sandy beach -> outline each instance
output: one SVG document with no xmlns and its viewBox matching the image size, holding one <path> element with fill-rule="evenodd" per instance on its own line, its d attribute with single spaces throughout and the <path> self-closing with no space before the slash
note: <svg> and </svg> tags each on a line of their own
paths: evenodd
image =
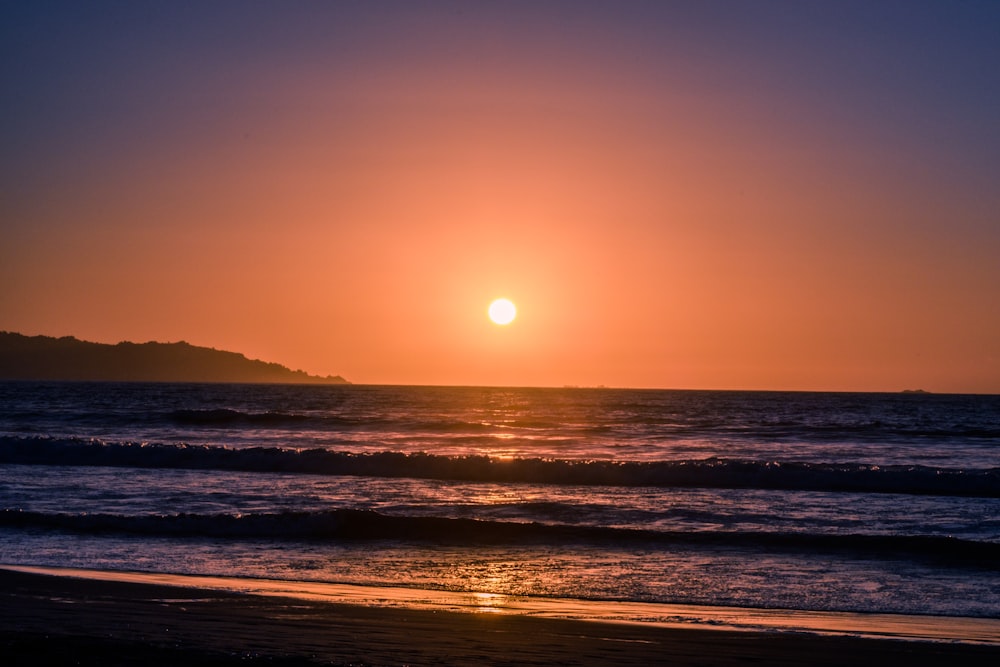
<svg viewBox="0 0 1000 667">
<path fill-rule="evenodd" d="M 752 663 L 776 665 L 881 665 L 995 664 L 1000 657 L 1000 645 L 879 639 L 786 632 L 754 632 L 541 618 L 517 614 L 472 613 L 364 606 L 271 595 L 254 595 L 222 590 L 45 575 L 0 569 L 0 648 L 13 664 L 156 664 L 223 665 L 227 664 L 440 665 L 743 665 Z"/>
</svg>

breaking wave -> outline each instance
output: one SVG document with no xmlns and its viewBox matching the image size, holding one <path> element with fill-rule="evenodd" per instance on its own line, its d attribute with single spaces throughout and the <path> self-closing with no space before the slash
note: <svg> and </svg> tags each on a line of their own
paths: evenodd
<svg viewBox="0 0 1000 667">
<path fill-rule="evenodd" d="M 388 515 L 370 510 L 344 509 L 324 511 L 233 514 L 178 514 L 162 515 L 76 514 L 48 513 L 6 509 L 0 511 L 0 525 L 10 528 L 59 531 L 88 534 L 116 534 L 191 538 L 338 541 L 388 540 L 470 546 L 480 544 L 524 545 L 579 544 L 615 545 L 638 544 L 652 548 L 686 547 L 835 552 L 879 558 L 932 558 L 939 562 L 990 568 L 1000 568 L 1000 544 L 939 536 L 783 533 L 768 533 L 741 531 L 703 532 L 664 531 L 423 516 Z"/>
<path fill-rule="evenodd" d="M 47 465 L 193 469 L 453 480 L 462 481 L 641 487 L 715 488 L 887 493 L 1000 498 L 1000 468 L 960 469 L 913 465 L 879 465 L 852 463 L 783 462 L 713 458 L 677 461 L 566 460 L 542 458 L 496 458 L 478 455 L 458 456 L 391 452 L 363 453 L 275 447 L 232 448 L 215 446 L 101 442 L 51 438 L 0 437 L 0 463 Z"/>
</svg>

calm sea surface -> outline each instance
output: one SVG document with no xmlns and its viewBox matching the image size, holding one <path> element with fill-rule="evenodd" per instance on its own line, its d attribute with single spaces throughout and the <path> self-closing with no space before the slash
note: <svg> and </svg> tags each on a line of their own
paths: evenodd
<svg viewBox="0 0 1000 667">
<path fill-rule="evenodd" d="M 339 386 L 33 383 L 0 383 L 0 563 L 261 577 L 516 595 L 759 607 L 1000 617 L 1000 396 Z"/>
</svg>

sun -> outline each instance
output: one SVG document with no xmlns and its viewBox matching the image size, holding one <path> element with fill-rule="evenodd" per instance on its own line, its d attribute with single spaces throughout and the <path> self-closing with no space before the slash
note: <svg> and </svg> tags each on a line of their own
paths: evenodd
<svg viewBox="0 0 1000 667">
<path fill-rule="evenodd" d="M 516 307 L 514 303 L 504 297 L 493 301 L 490 305 L 488 309 L 489 318 L 495 323 L 499 325 L 506 325 L 512 322 L 516 316 Z"/>
</svg>

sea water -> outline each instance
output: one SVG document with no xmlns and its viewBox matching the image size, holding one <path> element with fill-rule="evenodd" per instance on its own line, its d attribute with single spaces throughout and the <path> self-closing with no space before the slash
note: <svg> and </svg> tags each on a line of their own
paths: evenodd
<svg viewBox="0 0 1000 667">
<path fill-rule="evenodd" d="M 531 598 L 986 617 L 1000 619 L 1000 396 L 509 388 L 0 382 L 0 563 L 324 582 Z"/>
</svg>

